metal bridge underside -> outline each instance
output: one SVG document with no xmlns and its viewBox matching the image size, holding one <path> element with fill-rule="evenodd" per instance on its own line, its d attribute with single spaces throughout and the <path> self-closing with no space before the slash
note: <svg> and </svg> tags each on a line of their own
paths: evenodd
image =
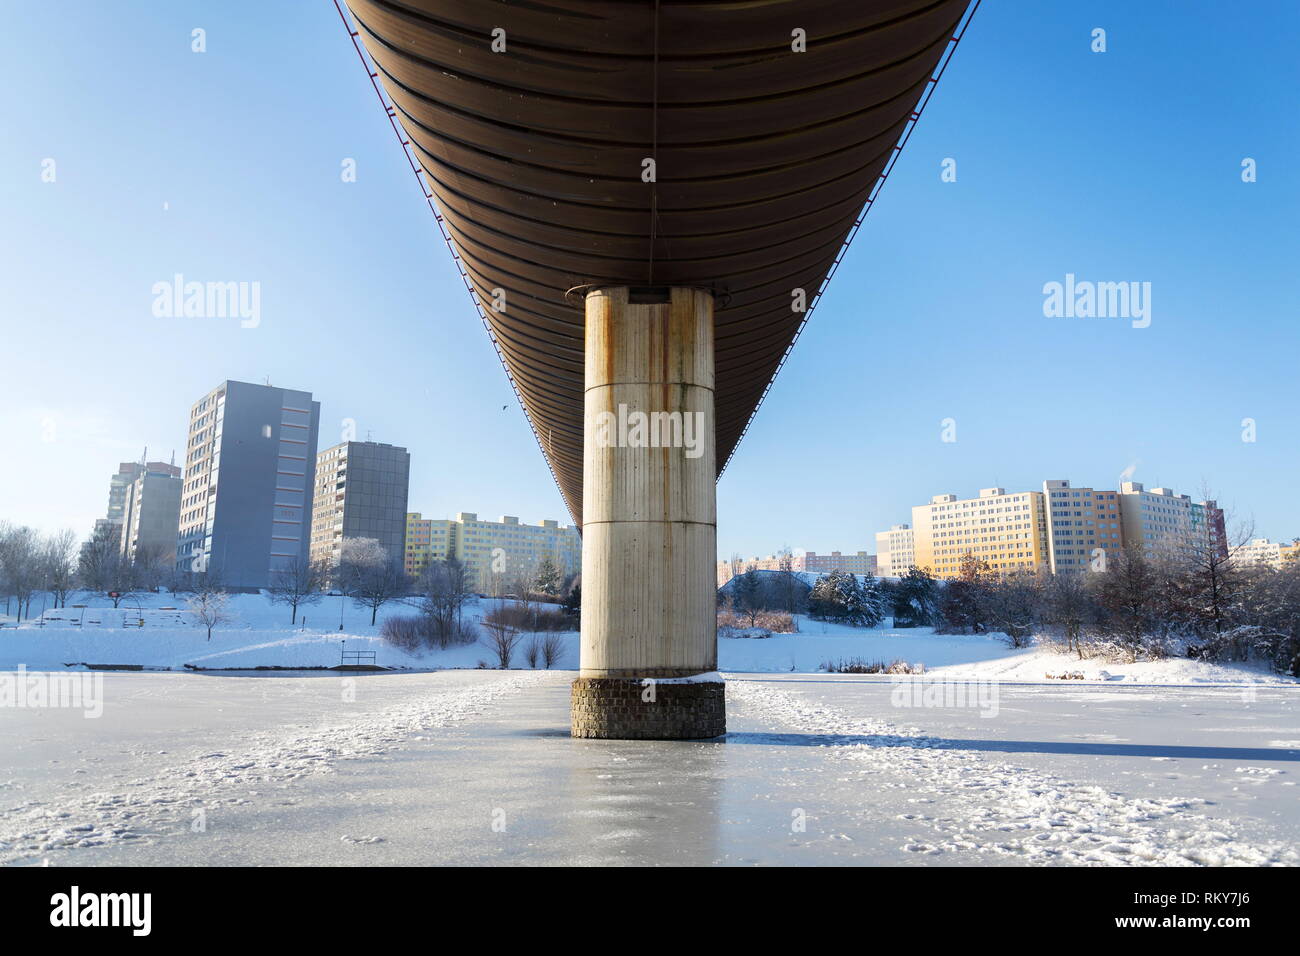
<svg viewBox="0 0 1300 956">
<path fill-rule="evenodd" d="M 717 462 L 725 465 L 800 327 L 805 315 L 792 310 L 792 289 L 804 289 L 810 305 L 898 143 L 967 8 L 966 0 L 767 0 L 763 2 L 608 2 L 604 0 L 348 0 L 356 27 L 409 141 L 571 513 L 581 521 L 583 465 L 583 289 L 600 285 L 705 287 L 716 294 Z M 492 52 L 493 30 L 504 29 L 505 52 Z M 792 50 L 796 30 L 805 31 L 806 53 Z M 654 160 L 655 181 L 643 181 L 646 158 Z M 493 310 L 494 290 L 504 290 L 504 311 Z"/>
</svg>

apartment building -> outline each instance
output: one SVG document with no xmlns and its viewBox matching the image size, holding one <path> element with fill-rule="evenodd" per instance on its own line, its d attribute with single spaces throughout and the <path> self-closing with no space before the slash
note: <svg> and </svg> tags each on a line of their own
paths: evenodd
<svg viewBox="0 0 1300 956">
<path fill-rule="evenodd" d="M 1238 548 L 1234 549 L 1232 553 L 1233 562 L 1242 566 L 1265 566 L 1281 570 L 1286 561 L 1293 560 L 1300 551 L 1300 543 L 1289 543 L 1273 542 L 1266 538 L 1256 538 Z"/>
<path fill-rule="evenodd" d="M 934 495 L 929 504 L 912 508 L 915 560 L 918 567 L 928 567 L 936 577 L 953 578 L 958 575 L 963 557 L 970 554 L 984 561 L 997 573 L 1045 568 L 1049 563 L 1045 505 L 1043 492 L 1008 493 L 1001 487 L 981 489 L 977 498 L 960 500 L 953 494 Z"/>
<path fill-rule="evenodd" d="M 311 514 L 309 496 L 313 490 L 320 408 L 309 392 L 226 380 L 191 406 L 176 563 L 179 570 L 198 572 L 213 571 L 230 589 L 266 588 L 274 572 L 286 568 L 293 559 L 308 561 Z"/>
<path fill-rule="evenodd" d="M 752 567 L 758 570 L 773 571 L 780 570 L 784 555 L 768 555 L 748 559 L 734 558 L 730 560 L 717 562 L 716 569 L 717 586 L 721 587 L 734 577 Z M 790 555 L 791 570 L 803 570 L 801 556 Z"/>
<path fill-rule="evenodd" d="M 1044 480 L 1043 491 L 1046 510 L 1049 566 L 1052 573 L 1070 573 L 1106 569 L 1109 561 L 1117 557 L 1124 547 L 1119 493 L 1113 490 L 1100 490 L 1088 487 L 1072 487 L 1069 480 Z"/>
<path fill-rule="evenodd" d="M 1161 486 L 1147 491 L 1142 483 L 1129 481 L 1120 485 L 1120 503 L 1125 545 L 1137 545 L 1154 554 L 1181 555 L 1208 542 L 1218 549 L 1222 556 L 1228 556 L 1223 512 L 1214 501 L 1193 502 L 1189 496 Z"/>
<path fill-rule="evenodd" d="M 507 582 L 520 576 L 534 576 L 544 560 L 550 558 L 562 576 L 578 572 L 581 566 L 581 539 L 576 528 L 547 519 L 535 525 L 522 524 L 517 516 L 502 516 L 498 522 L 480 519 L 476 513 L 461 512 L 447 522 L 426 521 L 417 512 L 407 516 L 406 565 L 413 575 L 432 561 L 452 555 L 468 568 L 477 588 L 481 590 L 489 587 L 494 578 Z"/>
<path fill-rule="evenodd" d="M 875 574 L 877 565 L 875 554 L 862 551 L 846 554 L 834 550 L 829 555 L 808 551 L 802 555 L 802 570 L 818 573 L 826 573 L 836 570 L 856 574 Z"/>
<path fill-rule="evenodd" d="M 338 565 L 344 538 L 375 538 L 391 557 L 404 559 L 408 524 L 407 511 L 410 464 L 410 456 L 406 448 L 370 441 L 346 441 L 320 452 L 316 458 L 310 545 L 310 559 L 332 568 Z"/>
<path fill-rule="evenodd" d="M 455 555 L 455 544 L 456 522 L 444 519 L 424 519 L 421 513 L 407 513 L 406 520 L 404 555 L 404 568 L 409 577 L 418 578 L 423 569 L 431 562 L 444 560 Z"/>
<path fill-rule="evenodd" d="M 856 574 L 876 574 L 877 563 L 876 555 L 863 551 L 847 554 L 837 551 L 826 554 L 819 554 L 813 550 L 790 555 L 790 570 L 800 572 L 827 573 L 833 570 L 838 570 Z M 781 570 L 785 555 L 768 555 L 761 557 L 717 562 L 716 570 L 718 587 L 722 586 L 733 577 L 752 567 L 758 570 L 772 571 Z"/>
<path fill-rule="evenodd" d="M 910 524 L 898 524 L 890 527 L 887 531 L 877 532 L 875 536 L 877 573 L 882 577 L 899 577 L 906 574 L 909 568 L 915 564 L 915 536 Z"/>
<path fill-rule="evenodd" d="M 180 467 L 165 462 L 147 462 L 147 451 L 140 461 L 120 463 L 118 471 L 110 477 L 110 484 L 106 518 L 97 520 L 95 526 L 96 534 L 102 533 L 101 528 L 114 535 L 120 546 L 121 530 L 124 520 L 128 490 L 135 481 L 145 472 L 170 475 L 178 477 L 182 474 Z"/>
<path fill-rule="evenodd" d="M 124 488 L 118 552 L 128 561 L 137 561 L 164 568 L 171 568 L 177 544 L 183 481 L 180 468 L 170 464 L 148 463 L 142 465 L 137 477 Z"/>
</svg>

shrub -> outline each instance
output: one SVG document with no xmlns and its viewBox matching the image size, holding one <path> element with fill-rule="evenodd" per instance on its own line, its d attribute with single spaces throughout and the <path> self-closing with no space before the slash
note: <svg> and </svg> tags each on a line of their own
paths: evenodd
<svg viewBox="0 0 1300 956">
<path fill-rule="evenodd" d="M 546 669 L 551 669 L 559 664 L 564 654 L 565 644 L 563 637 L 557 632 L 548 632 L 540 636 L 537 640 L 540 653 L 542 666 Z"/>
<path fill-rule="evenodd" d="M 485 625 L 512 628 L 518 631 L 531 633 L 546 632 L 566 632 L 574 629 L 574 621 L 570 615 L 559 609 L 545 609 L 503 604 L 490 610 L 484 618 Z"/>
<path fill-rule="evenodd" d="M 478 630 L 472 622 L 451 620 L 449 628 L 444 631 L 435 618 L 429 615 L 396 615 L 386 618 L 381 624 L 380 637 L 391 645 L 410 652 L 436 647 L 443 648 L 474 643 L 479 639 Z"/>
<path fill-rule="evenodd" d="M 410 615 L 404 616 L 394 615 L 385 618 L 380 627 L 380 638 L 393 646 L 409 652 L 418 650 L 431 644 L 424 617 Z"/>
<path fill-rule="evenodd" d="M 717 624 L 720 637 L 734 638 L 757 636 L 743 632 L 752 629 L 768 632 L 762 636 L 770 637 L 772 633 L 798 633 L 798 622 L 792 614 L 782 611 L 760 611 L 753 614 L 741 614 L 729 608 L 723 608 L 717 612 Z"/>
<path fill-rule="evenodd" d="M 533 637 L 525 648 L 525 659 L 530 667 L 536 669 L 539 664 L 545 669 L 550 669 L 558 664 L 564 654 L 565 644 L 562 634 L 557 632 L 547 632 Z"/>
<path fill-rule="evenodd" d="M 819 670 L 829 673 L 876 674 L 906 675 L 925 673 L 925 665 L 920 663 L 912 664 L 901 659 L 897 659 L 887 663 L 881 660 L 869 660 L 857 657 L 827 660 L 820 665 Z"/>
</svg>

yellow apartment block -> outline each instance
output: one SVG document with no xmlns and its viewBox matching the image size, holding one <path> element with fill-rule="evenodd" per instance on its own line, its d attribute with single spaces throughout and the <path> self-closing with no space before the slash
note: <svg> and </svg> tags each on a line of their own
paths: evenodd
<svg viewBox="0 0 1300 956">
<path fill-rule="evenodd" d="M 912 523 L 916 566 L 929 569 L 938 578 L 953 578 L 957 576 L 963 556 L 971 554 L 984 561 L 996 572 L 1003 573 L 1019 569 L 1034 570 L 1048 566 L 1048 546 L 1043 494 L 1039 492 L 1008 493 L 1002 488 L 987 488 L 980 491 L 978 499 L 960 499 L 951 494 L 933 496 L 929 504 L 912 507 Z"/>
<path fill-rule="evenodd" d="M 451 520 L 423 519 L 420 513 L 409 513 L 407 517 L 405 568 L 409 575 L 416 576 L 431 562 L 453 556 L 468 568 L 475 587 L 486 588 L 492 575 L 498 575 L 506 585 L 512 585 L 517 577 L 531 578 L 548 557 L 563 576 L 579 571 L 581 566 L 581 539 L 575 527 L 561 525 L 553 520 L 544 520 L 535 525 L 522 524 L 516 516 L 503 516 L 499 522 L 481 519 L 474 513 L 460 513 Z"/>
<path fill-rule="evenodd" d="M 406 520 L 404 567 L 408 577 L 417 577 L 430 562 L 444 560 L 455 553 L 455 522 L 450 520 L 424 519 L 421 513 L 407 513 Z"/>
</svg>

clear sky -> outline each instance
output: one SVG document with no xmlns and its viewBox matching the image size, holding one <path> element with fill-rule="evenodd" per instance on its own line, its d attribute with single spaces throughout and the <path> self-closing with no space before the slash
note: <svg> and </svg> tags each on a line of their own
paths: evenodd
<svg viewBox="0 0 1300 956">
<path fill-rule="evenodd" d="M 1300 535 L 1300 238 L 1300 62 L 1294 52 L 1300 9 L 1295 2 L 984 2 L 905 152 L 719 487 L 719 554 L 766 554 L 780 547 L 874 551 L 874 535 L 938 492 L 972 497 L 980 487 L 1035 488 L 1047 477 L 1113 488 L 1121 475 L 1199 496 L 1204 487 L 1274 540 Z M 411 509 L 442 517 L 459 511 L 568 519 L 501 367 L 330 2 L 9 4 L 0 38 L 0 212 L 0 428 L 0 519 L 87 533 L 106 506 L 109 476 L 121 459 L 182 457 L 189 405 L 225 378 L 311 390 L 322 404 L 322 448 L 353 418 L 360 437 L 401 444 L 412 451 Z M 154 316 L 152 286 L 178 273 L 195 280 L 261 282 L 261 324 Z M 1126 319 L 1045 318 L 1043 286 L 1070 273 L 1082 280 L 1151 282 L 1151 326 L 1139 329 Z M 1107 52 L 1090 52 L 1093 28 L 1106 29 Z M 1241 182 L 1243 158 L 1257 161 L 1258 182 Z M 207 52 L 190 52 L 193 28 L 206 30 Z M 956 420 L 956 442 L 941 442 L 941 421 Z M 957 182 L 940 181 L 944 159 L 956 160 Z M 356 160 L 357 182 L 342 182 L 341 163 Z M 1242 419 L 1255 419 L 1256 441 L 1242 442 Z"/>
</svg>

